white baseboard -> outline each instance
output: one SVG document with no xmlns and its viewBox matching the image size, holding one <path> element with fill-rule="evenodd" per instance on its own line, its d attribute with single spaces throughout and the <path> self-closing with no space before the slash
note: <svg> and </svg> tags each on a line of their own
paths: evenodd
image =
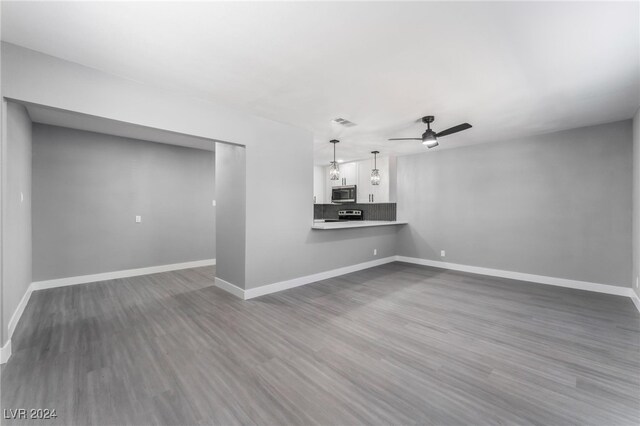
<svg viewBox="0 0 640 426">
<path fill-rule="evenodd" d="M 284 281 L 244 290 L 244 298 L 245 300 L 281 291 L 300 286 L 323 280 L 377 266 L 395 261 L 395 256 L 383 258 L 362 263 L 313 274 Z"/>
<path fill-rule="evenodd" d="M 242 299 L 246 300 L 323 280 L 396 261 L 484 275 L 557 286 L 615 295 L 631 297 L 636 306 L 640 312 L 640 300 L 630 288 L 610 285 L 531 274 L 458 264 L 403 256 L 392 256 L 384 258 L 314 274 L 293 279 L 270 284 L 245 290 L 220 278 L 216 278 L 216 286 Z"/>
<path fill-rule="evenodd" d="M 33 291 L 31 284 L 27 289 L 25 293 L 20 301 L 8 323 L 8 339 L 4 346 L 0 348 L 0 364 L 6 363 L 10 357 L 12 352 L 11 347 L 11 339 L 18 323 L 27 305 Z"/>
<path fill-rule="evenodd" d="M 208 259 L 203 260 L 171 264 L 102 273 L 42 281 L 32 282 L 25 293 L 10 320 L 8 326 L 8 333 L 9 339 L 5 347 L 1 348 L 0 358 L 4 364 L 9 358 L 11 354 L 11 338 L 16 327 L 27 305 L 33 291 L 72 285 L 83 284 L 114 279 L 132 277 L 151 274 L 199 267 L 216 265 L 216 259 Z"/>
<path fill-rule="evenodd" d="M 634 304 L 639 312 L 640 312 L 640 297 L 634 292 L 636 291 L 631 290 L 631 299 Z"/>
<path fill-rule="evenodd" d="M 296 287 L 350 273 L 395 261 L 395 256 L 388 257 L 335 269 L 288 280 L 265 285 L 245 290 L 235 285 L 217 277 L 215 281 L 216 286 L 244 300 L 246 300 Z"/>
<path fill-rule="evenodd" d="M 180 263 L 163 265 L 141 268 L 117 271 L 88 275 L 49 280 L 32 282 L 33 290 L 39 290 L 72 285 L 83 284 L 101 281 L 138 276 L 172 271 L 207 266 L 211 266 L 216 264 L 216 259 L 208 259 L 204 260 L 194 261 Z"/>
<path fill-rule="evenodd" d="M 215 286 L 230 293 L 235 296 L 241 299 L 245 300 L 245 290 L 233 284 L 218 277 L 216 277 L 214 282 Z"/>
<path fill-rule="evenodd" d="M 27 289 L 25 293 L 20 301 L 8 323 L 8 337 L 10 340 L 21 317 L 30 299 L 31 295 L 33 291 L 32 284 Z"/>
<path fill-rule="evenodd" d="M 11 340 L 9 339 L 2 348 L 1 346 L 0 349 L 0 364 L 2 364 L 6 363 L 9 359 L 11 355 L 12 350 L 11 347 Z"/>
<path fill-rule="evenodd" d="M 567 279 L 524 273 L 458 264 L 403 256 L 396 256 L 396 260 L 409 263 L 472 273 L 538 283 L 602 293 L 631 297 L 633 292 L 632 288 Z"/>
</svg>

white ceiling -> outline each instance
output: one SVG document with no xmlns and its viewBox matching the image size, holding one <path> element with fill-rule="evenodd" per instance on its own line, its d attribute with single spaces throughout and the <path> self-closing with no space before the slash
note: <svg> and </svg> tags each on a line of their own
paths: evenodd
<svg viewBox="0 0 640 426">
<path fill-rule="evenodd" d="M 165 2 L 51 3 L 2 1 L 2 39 L 6 41 L 135 80 L 227 104 L 248 112 L 313 130 L 316 141 L 316 162 L 326 164 L 332 154 L 328 139 L 339 137 L 338 157 L 348 160 L 368 157 L 371 149 L 402 154 L 425 150 L 419 142 L 387 142 L 387 137 L 418 137 L 425 127 L 415 120 L 428 113 L 437 116 L 433 127 L 438 131 L 466 121 L 474 128 L 442 139 L 439 149 L 518 137 L 630 118 L 640 103 L 640 3 L 587 2 L 529 3 L 516 2 L 430 3 L 368 2 L 336 3 Z M 359 124 L 347 129 L 330 122 L 338 116 Z"/>
</svg>

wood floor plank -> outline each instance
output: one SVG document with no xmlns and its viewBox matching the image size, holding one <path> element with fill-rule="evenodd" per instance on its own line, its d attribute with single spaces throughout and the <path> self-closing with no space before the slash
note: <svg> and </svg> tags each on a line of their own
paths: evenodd
<svg viewBox="0 0 640 426">
<path fill-rule="evenodd" d="M 277 424 L 572 425 L 640 425 L 640 315 L 627 298 L 395 262 L 244 302 L 213 286 L 215 266 L 38 291 L 33 294 L 13 337 L 13 355 L 1 371 L 2 408 L 56 408 L 59 417 L 48 421 L 3 420 L 3 424 L 112 425 L 175 424 Z"/>
</svg>

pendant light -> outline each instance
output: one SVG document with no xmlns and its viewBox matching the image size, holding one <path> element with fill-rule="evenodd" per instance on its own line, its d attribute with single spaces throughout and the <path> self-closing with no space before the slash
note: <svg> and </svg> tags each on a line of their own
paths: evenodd
<svg viewBox="0 0 640 426">
<path fill-rule="evenodd" d="M 371 176 L 370 179 L 371 185 L 379 185 L 380 183 L 380 179 L 381 179 L 379 171 L 377 168 L 377 155 L 380 151 L 373 151 L 370 153 L 374 154 L 374 167 L 371 172 Z"/>
<path fill-rule="evenodd" d="M 340 172 L 338 164 L 335 157 L 335 153 L 336 145 L 340 141 L 335 139 L 330 141 L 333 145 L 333 161 L 330 162 L 330 168 L 329 170 L 330 180 L 339 180 Z"/>
</svg>

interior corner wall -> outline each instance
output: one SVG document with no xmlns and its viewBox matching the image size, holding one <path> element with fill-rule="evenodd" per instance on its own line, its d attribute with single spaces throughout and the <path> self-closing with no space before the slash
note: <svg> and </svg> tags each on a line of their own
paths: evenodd
<svg viewBox="0 0 640 426">
<path fill-rule="evenodd" d="M 640 208 L 640 108 L 636 113 L 633 119 L 633 264 L 632 287 L 640 298 Z"/>
<path fill-rule="evenodd" d="M 31 283 L 32 261 L 31 186 L 32 124 L 26 109 L 22 105 L 6 102 L 6 130 L 3 142 L 3 154 L 4 166 L 2 170 L 3 198 L 2 225 L 3 223 L 2 244 L 3 259 L 2 264 L 2 346 L 9 338 L 8 328 L 10 320 Z"/>
<path fill-rule="evenodd" d="M 216 276 L 221 279 L 240 288 L 245 289 L 246 241 L 246 155 L 244 147 L 230 144 L 216 143 L 216 166 L 217 198 L 216 202 L 217 214 L 216 233 L 220 242 L 224 245 L 224 249 L 220 251 L 217 260 Z"/>
<path fill-rule="evenodd" d="M 214 152 L 210 151 L 42 124 L 33 123 L 33 282 L 197 261 L 215 259 L 215 207 L 211 204 L 215 197 Z M 142 219 L 139 224 L 134 221 L 138 214 Z"/>
<path fill-rule="evenodd" d="M 437 150 L 418 155 L 398 157 L 398 218 L 410 223 L 399 232 L 398 255 L 488 268 L 625 287 L 630 287 L 632 268 L 632 128 L 630 120 L 575 129 L 518 140 L 489 143 L 453 149 Z M 445 250 L 446 258 L 440 256 L 440 250 Z"/>
<path fill-rule="evenodd" d="M 313 219 L 313 144 L 299 138 L 278 138 L 276 134 L 262 135 L 272 143 L 247 146 L 247 249 L 246 290 L 269 284 L 390 257 L 396 255 L 396 239 L 398 226 L 393 226 L 332 230 L 311 230 Z"/>
</svg>

